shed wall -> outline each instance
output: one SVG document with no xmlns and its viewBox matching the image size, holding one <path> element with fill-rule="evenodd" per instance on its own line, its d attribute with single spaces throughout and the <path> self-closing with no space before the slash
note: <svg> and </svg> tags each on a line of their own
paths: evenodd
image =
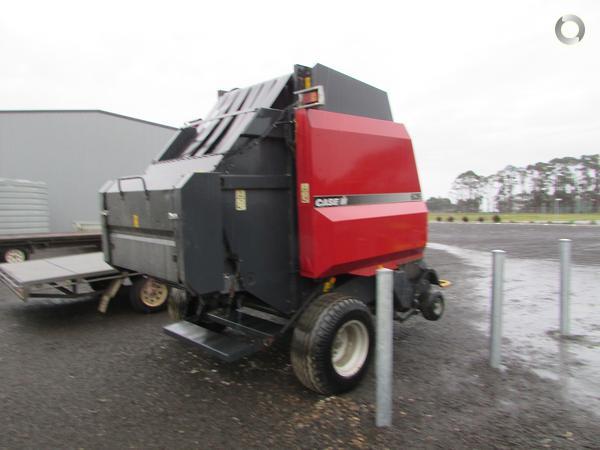
<svg viewBox="0 0 600 450">
<path fill-rule="evenodd" d="M 172 136 L 175 129 L 95 111 L 37 112 L 19 112 L 5 111 L 0 113 L 0 177 L 41 181 L 47 184 L 50 215 L 50 228 L 53 232 L 73 230 L 73 222 L 99 222 L 98 190 L 107 180 L 122 176 L 142 173 L 152 159 L 156 157 Z"/>
</svg>

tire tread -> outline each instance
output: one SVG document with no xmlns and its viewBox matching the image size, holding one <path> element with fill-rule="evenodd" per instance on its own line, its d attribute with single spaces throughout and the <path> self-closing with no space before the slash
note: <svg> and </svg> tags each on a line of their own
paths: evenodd
<svg viewBox="0 0 600 450">
<path fill-rule="evenodd" d="M 359 300 L 344 294 L 334 292 L 322 295 L 312 302 L 301 316 L 295 328 L 291 354 L 291 360 L 294 371 L 301 383 L 310 389 L 322 394 L 330 394 L 339 392 L 338 387 L 331 384 L 331 380 L 326 379 L 321 369 L 325 363 L 324 359 L 328 353 L 327 345 L 327 337 L 331 335 L 339 321 L 341 315 L 355 309 L 369 312 L 367 306 Z"/>
</svg>

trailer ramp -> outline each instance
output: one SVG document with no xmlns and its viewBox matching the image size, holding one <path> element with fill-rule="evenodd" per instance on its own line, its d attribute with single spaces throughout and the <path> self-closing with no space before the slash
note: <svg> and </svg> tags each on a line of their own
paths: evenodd
<svg viewBox="0 0 600 450">
<path fill-rule="evenodd" d="M 17 263 L 6 263 L 0 264 L 0 280 L 12 291 L 23 300 L 33 297 L 80 296 L 76 289 L 65 293 L 66 285 L 74 287 L 84 282 L 115 278 L 121 275 L 119 271 L 105 262 L 102 252 L 89 253 L 34 260 Z M 40 294 L 41 290 L 50 288 L 61 291 L 61 295 Z"/>
</svg>

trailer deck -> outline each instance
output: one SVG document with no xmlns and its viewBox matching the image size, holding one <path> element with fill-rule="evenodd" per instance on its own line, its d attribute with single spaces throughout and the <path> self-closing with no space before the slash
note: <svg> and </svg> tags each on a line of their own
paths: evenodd
<svg viewBox="0 0 600 450">
<path fill-rule="evenodd" d="M 52 248 L 83 247 L 90 247 L 97 250 L 101 249 L 101 232 L 64 232 L 62 233 L 45 233 L 23 234 L 13 234 L 0 236 L 0 262 L 20 262 L 28 259 L 29 254 L 39 249 Z"/>
<path fill-rule="evenodd" d="M 76 297 L 90 294 L 79 292 L 77 288 L 80 284 L 85 283 L 114 279 L 125 276 L 104 261 L 102 252 L 94 252 L 81 254 L 27 261 L 19 263 L 6 263 L 0 264 L 0 280 L 23 300 L 34 297 Z"/>
</svg>

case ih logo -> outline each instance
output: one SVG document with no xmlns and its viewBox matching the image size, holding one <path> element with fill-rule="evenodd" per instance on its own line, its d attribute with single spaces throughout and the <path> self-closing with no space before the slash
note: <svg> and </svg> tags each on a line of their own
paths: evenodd
<svg viewBox="0 0 600 450">
<path fill-rule="evenodd" d="M 333 197 L 315 197 L 315 207 L 323 207 L 340 206 L 344 206 L 348 204 L 348 198 L 345 196 L 337 196 Z"/>
<path fill-rule="evenodd" d="M 410 202 L 421 201 L 422 197 L 420 192 L 406 193 L 365 194 L 314 197 L 314 206 L 318 208 L 325 207 L 350 206 L 353 205 L 378 204 L 387 203 Z"/>
</svg>

